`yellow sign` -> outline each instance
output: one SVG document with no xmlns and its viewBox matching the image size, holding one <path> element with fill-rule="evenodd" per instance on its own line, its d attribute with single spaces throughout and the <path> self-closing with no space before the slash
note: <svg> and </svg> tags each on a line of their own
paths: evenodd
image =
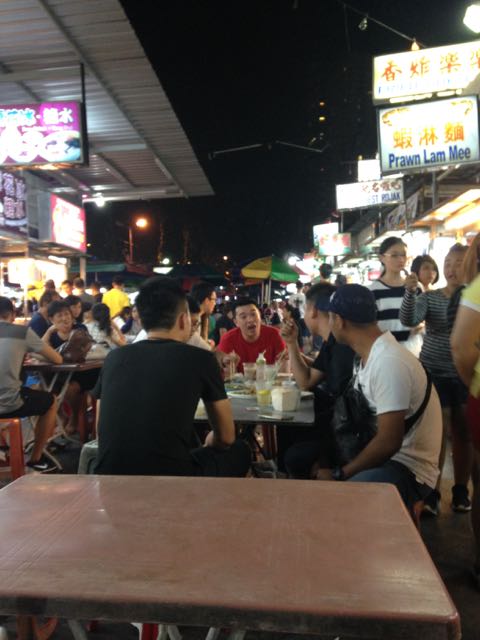
<svg viewBox="0 0 480 640">
<path fill-rule="evenodd" d="M 469 93 L 477 93 L 476 85 L 480 83 L 480 41 L 472 42 L 379 56 L 374 58 L 373 81 L 373 104 L 380 104 L 392 101 L 407 101 L 419 96 L 430 97 L 434 94 L 441 95 L 446 92 Z"/>
</svg>

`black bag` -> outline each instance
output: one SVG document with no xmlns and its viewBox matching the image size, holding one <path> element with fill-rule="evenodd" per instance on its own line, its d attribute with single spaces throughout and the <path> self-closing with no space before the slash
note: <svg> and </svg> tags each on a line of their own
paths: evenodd
<svg viewBox="0 0 480 640">
<path fill-rule="evenodd" d="M 343 466 L 355 458 L 367 445 L 377 432 L 377 416 L 371 409 L 360 385 L 356 385 L 356 375 L 354 375 L 342 395 L 336 399 L 332 419 L 330 424 L 334 446 L 334 457 L 336 466 Z M 405 434 L 409 431 L 423 413 L 430 399 L 432 383 L 429 373 L 425 370 L 427 378 L 427 386 L 424 399 L 417 411 L 411 416 L 405 420 Z"/>
</svg>

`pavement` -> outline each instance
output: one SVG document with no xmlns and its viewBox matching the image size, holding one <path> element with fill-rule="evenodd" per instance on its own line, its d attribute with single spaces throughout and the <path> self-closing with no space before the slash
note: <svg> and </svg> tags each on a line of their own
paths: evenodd
<svg viewBox="0 0 480 640">
<path fill-rule="evenodd" d="M 450 507 L 452 479 L 452 470 L 450 457 L 448 454 L 442 481 L 442 498 L 440 515 L 436 518 L 431 516 L 423 516 L 421 523 L 421 535 L 442 578 L 460 614 L 463 634 L 463 640 L 480 640 L 480 591 L 475 588 L 470 576 L 473 558 L 473 540 L 469 514 L 454 513 Z M 137 629 L 129 624 L 101 622 L 97 630 L 88 634 L 92 640 L 137 640 L 139 636 Z M 58 455 L 66 473 L 76 473 L 80 451 L 80 445 L 74 442 Z M 305 640 L 304 636 L 285 635 L 265 632 L 249 632 L 245 640 Z M 184 640 L 204 640 L 206 632 L 205 628 L 179 627 Z M 62 620 L 51 640 L 72 640 L 72 635 L 66 624 Z M 14 618 L 9 618 L 0 622 L 6 627 L 9 639 L 16 638 Z M 228 635 L 225 631 L 219 640 L 225 640 Z M 327 640 L 323 635 L 321 640 Z M 328 640 L 335 640 L 329 636 Z"/>
</svg>

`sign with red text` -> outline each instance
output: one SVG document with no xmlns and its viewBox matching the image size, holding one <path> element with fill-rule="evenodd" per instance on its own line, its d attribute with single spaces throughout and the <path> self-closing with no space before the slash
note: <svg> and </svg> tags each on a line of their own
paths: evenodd
<svg viewBox="0 0 480 640">
<path fill-rule="evenodd" d="M 397 101 L 406 101 L 414 96 L 425 95 L 457 90 L 461 93 L 475 93 L 480 79 L 480 41 L 465 43 L 384 55 L 374 58 L 373 79 L 373 101 L 375 105 L 387 102 L 393 99 Z"/>
<path fill-rule="evenodd" d="M 378 133 L 382 174 L 419 172 L 440 167 L 479 162 L 479 152 L 478 107 L 476 96 L 469 96 L 389 108 L 378 109 Z"/>
<path fill-rule="evenodd" d="M 393 179 L 385 179 L 353 183 L 340 185 L 336 185 L 336 194 L 337 210 L 348 210 L 378 206 L 386 206 L 404 201 L 403 181 L 400 177 Z"/>
<path fill-rule="evenodd" d="M 53 242 L 76 250 L 80 252 L 86 252 L 86 225 L 85 210 L 62 199 L 52 194 L 50 197 L 51 221 L 51 238 Z"/>
<path fill-rule="evenodd" d="M 0 166 L 23 166 L 40 168 L 44 165 L 55 165 L 66 166 L 86 163 L 85 140 L 81 105 L 77 102 L 48 102 L 34 104 L 0 105 Z"/>
</svg>

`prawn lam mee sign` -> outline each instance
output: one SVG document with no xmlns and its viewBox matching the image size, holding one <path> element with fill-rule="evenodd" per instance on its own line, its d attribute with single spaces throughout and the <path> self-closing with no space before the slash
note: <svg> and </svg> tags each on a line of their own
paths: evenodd
<svg viewBox="0 0 480 640">
<path fill-rule="evenodd" d="M 469 96 L 393 108 L 378 109 L 378 131 L 382 174 L 419 172 L 444 166 L 472 163 L 479 161 L 479 137 L 477 96 Z"/>
<path fill-rule="evenodd" d="M 27 104 L 0 106 L 0 167 L 30 167 L 41 168 L 46 165 L 50 168 L 54 165 L 65 167 L 86 163 L 87 159 L 83 121 L 82 106 L 77 102 L 48 102 L 50 103 Z"/>
<path fill-rule="evenodd" d="M 85 212 L 83 208 L 74 205 L 54 195 L 50 195 L 51 215 L 51 239 L 56 243 L 73 249 L 80 252 L 86 253 L 86 229 Z"/>
</svg>

